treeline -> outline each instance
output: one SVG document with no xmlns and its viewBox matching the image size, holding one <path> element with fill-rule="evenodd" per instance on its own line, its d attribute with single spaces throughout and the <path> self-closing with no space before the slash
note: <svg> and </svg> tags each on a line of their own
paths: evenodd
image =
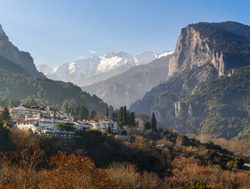
<svg viewBox="0 0 250 189">
<path fill-rule="evenodd" d="M 97 118 L 97 112 L 94 110 L 90 111 L 83 105 L 78 106 L 74 107 L 75 106 L 68 106 L 67 104 L 62 107 L 62 108 L 64 112 L 73 116 L 74 118 L 74 120 L 86 120 L 91 119 L 93 120 Z"/>
<path fill-rule="evenodd" d="M 116 121 L 122 126 L 125 125 L 132 126 L 136 126 L 135 115 L 135 113 L 133 112 L 128 111 L 126 106 L 124 106 L 120 107 L 118 110 L 114 111 L 111 115 L 111 118 Z"/>
<path fill-rule="evenodd" d="M 10 99 L 23 100 L 29 98 L 35 99 L 42 104 L 46 104 L 55 107 L 60 108 L 66 99 L 67 102 L 69 100 L 76 101 L 78 105 L 85 105 L 88 109 L 93 110 L 93 109 L 101 113 L 105 113 L 107 105 L 101 99 L 94 95 L 92 96 L 87 93 L 82 91 L 81 88 L 73 84 L 59 81 L 55 81 L 45 78 L 35 78 L 30 76 L 26 74 L 20 73 L 17 67 L 14 63 L 9 62 L 0 64 L 0 96 Z M 8 64 L 12 64 L 12 69 L 7 69 L 3 66 Z"/>
</svg>

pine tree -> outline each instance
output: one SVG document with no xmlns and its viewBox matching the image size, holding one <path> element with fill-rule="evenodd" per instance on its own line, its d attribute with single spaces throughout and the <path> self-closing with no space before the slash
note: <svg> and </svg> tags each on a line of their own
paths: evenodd
<svg viewBox="0 0 250 189">
<path fill-rule="evenodd" d="M 107 107 L 106 112 L 106 118 L 109 119 L 110 118 L 109 115 L 109 107 Z"/>
<path fill-rule="evenodd" d="M 154 114 L 153 112 L 151 122 L 152 131 L 156 131 L 157 129 L 157 121 L 155 116 L 155 112 Z"/>
<path fill-rule="evenodd" d="M 118 112 L 118 122 L 122 124 L 123 124 L 123 120 L 124 110 L 123 106 L 121 107 L 120 108 Z"/>
<path fill-rule="evenodd" d="M 127 111 L 126 106 L 124 106 L 123 111 L 123 121 L 122 119 L 123 124 L 127 124 L 128 123 L 127 119 L 128 115 L 127 117 Z"/>
<path fill-rule="evenodd" d="M 145 130 L 150 130 L 151 128 L 151 123 L 147 121 L 144 125 Z"/>
<path fill-rule="evenodd" d="M 133 112 L 129 114 L 129 123 L 131 126 L 135 126 L 136 125 L 135 120 L 135 113 Z"/>
</svg>

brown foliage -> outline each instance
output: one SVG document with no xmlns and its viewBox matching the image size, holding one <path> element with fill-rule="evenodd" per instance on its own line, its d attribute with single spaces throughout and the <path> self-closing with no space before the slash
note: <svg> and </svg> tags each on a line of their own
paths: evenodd
<svg viewBox="0 0 250 189">
<path fill-rule="evenodd" d="M 131 164 L 127 163 L 113 163 L 106 171 L 108 175 L 108 176 L 114 185 L 119 189 L 156 189 L 160 188 L 162 182 L 160 178 L 155 174 L 153 173 L 145 172 L 142 174 L 138 173 L 135 166 Z"/>
<path fill-rule="evenodd" d="M 58 152 L 55 156 L 51 157 L 50 162 L 52 166 L 52 170 L 44 171 L 43 174 L 43 182 L 38 186 L 41 188 L 72 188 L 70 189 L 79 188 L 87 188 L 91 189 L 102 188 L 107 188 L 110 186 L 110 182 L 104 170 L 97 169 L 94 163 L 90 158 L 72 154 L 68 155 L 63 154 L 62 152 Z"/>
</svg>

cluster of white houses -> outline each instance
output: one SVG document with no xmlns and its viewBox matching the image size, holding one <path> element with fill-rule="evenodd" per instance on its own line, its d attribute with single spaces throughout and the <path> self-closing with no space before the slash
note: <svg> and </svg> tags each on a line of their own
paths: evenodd
<svg viewBox="0 0 250 189">
<path fill-rule="evenodd" d="M 118 131 L 118 126 L 116 122 L 110 119 L 109 120 L 93 121 L 95 120 L 87 121 L 82 120 L 78 121 L 74 121 L 72 116 L 62 112 L 52 110 L 48 107 L 44 106 L 35 106 L 31 107 L 17 106 L 19 107 L 14 107 L 10 109 L 10 115 L 12 120 L 16 127 L 22 130 L 29 130 L 39 135 L 45 135 L 63 137 L 70 137 L 76 135 L 80 131 L 87 129 L 91 129 L 98 130 L 102 132 L 106 132 L 117 133 Z M 64 124 L 73 127 L 69 130 L 63 127 L 58 127 L 58 125 L 64 125 Z"/>
</svg>

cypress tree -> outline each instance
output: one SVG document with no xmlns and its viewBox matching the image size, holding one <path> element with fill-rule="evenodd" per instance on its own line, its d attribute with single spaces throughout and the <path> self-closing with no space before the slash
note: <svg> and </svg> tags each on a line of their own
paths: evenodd
<svg viewBox="0 0 250 189">
<path fill-rule="evenodd" d="M 157 121 L 155 116 L 155 112 L 154 114 L 153 112 L 151 122 L 152 131 L 156 131 L 157 129 Z"/>
</svg>

